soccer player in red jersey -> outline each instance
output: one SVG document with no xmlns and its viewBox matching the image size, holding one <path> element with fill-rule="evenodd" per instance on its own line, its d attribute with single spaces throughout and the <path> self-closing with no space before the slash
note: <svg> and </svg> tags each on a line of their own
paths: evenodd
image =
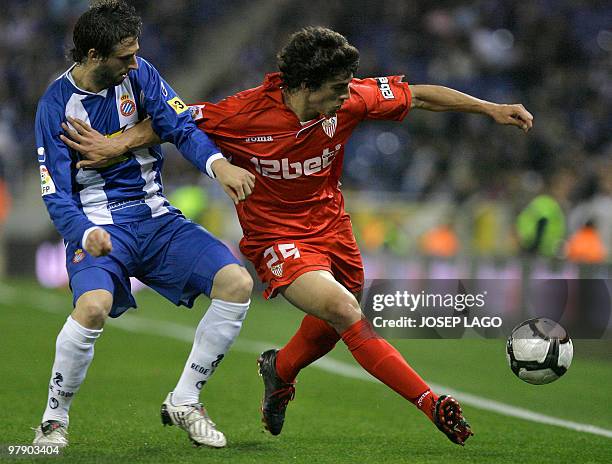
<svg viewBox="0 0 612 464">
<path fill-rule="evenodd" d="M 358 67 L 359 53 L 342 35 L 323 27 L 310 27 L 295 33 L 278 55 L 279 73 L 267 75 L 262 85 L 227 98 L 216 104 L 206 103 L 192 105 L 192 114 L 197 123 L 218 145 L 233 164 L 256 174 L 256 184 L 251 194 L 239 189 L 228 193 L 234 198 L 244 236 L 240 244 L 241 251 L 254 264 L 260 278 L 268 285 L 263 295 L 268 299 L 280 293 L 291 303 L 307 313 L 295 335 L 282 349 L 263 352 L 258 361 L 265 388 L 262 408 L 264 424 L 273 435 L 280 434 L 288 401 L 293 398 L 295 379 L 300 370 L 330 351 L 341 338 L 362 367 L 424 412 L 452 442 L 462 445 L 473 434 L 456 400 L 447 395 L 437 396 L 392 345 L 377 335 L 362 313 L 359 303 L 364 281 L 363 265 L 340 189 L 340 182 L 345 145 L 352 132 L 361 121 L 369 119 L 401 120 L 413 109 L 471 112 L 489 115 L 498 123 L 517 126 L 526 132 L 532 127 L 533 116 L 521 105 L 506 105 L 487 102 L 445 87 L 430 85 L 410 85 L 397 76 L 360 79 L 353 77 Z M 113 139 L 102 139 L 81 124 L 76 125 L 80 133 L 69 131 L 75 149 L 85 154 L 89 161 L 81 161 L 80 166 L 95 166 L 129 149 L 159 141 L 148 124 L 143 123 Z"/>
</svg>

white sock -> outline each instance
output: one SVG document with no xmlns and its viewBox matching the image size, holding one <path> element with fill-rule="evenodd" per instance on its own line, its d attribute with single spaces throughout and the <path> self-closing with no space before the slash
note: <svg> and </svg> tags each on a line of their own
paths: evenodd
<svg viewBox="0 0 612 464">
<path fill-rule="evenodd" d="M 173 392 L 172 402 L 175 406 L 198 403 L 200 391 L 221 361 L 239 333 L 250 303 L 234 303 L 213 299 L 206 313 L 200 322 L 196 330 L 194 343 L 182 374 Z"/>
<path fill-rule="evenodd" d="M 56 420 L 68 425 L 69 420 L 68 415 L 71 402 L 83 381 L 94 354 L 94 343 L 104 329 L 94 330 L 85 328 L 69 316 L 57 338 L 55 359 L 52 369 L 47 405 L 41 422 Z"/>
</svg>

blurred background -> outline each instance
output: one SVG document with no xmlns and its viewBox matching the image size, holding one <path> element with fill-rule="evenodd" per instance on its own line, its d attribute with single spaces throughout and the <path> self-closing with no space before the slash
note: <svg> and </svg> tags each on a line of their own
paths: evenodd
<svg viewBox="0 0 612 464">
<path fill-rule="evenodd" d="M 415 111 L 402 123 L 366 122 L 355 132 L 346 150 L 343 187 L 369 278 L 465 277 L 522 279 L 536 277 L 609 277 L 611 272 L 612 228 L 612 3 L 598 0 L 538 0 L 527 2 L 509 0 L 445 1 L 409 1 L 247 0 L 205 1 L 175 0 L 171 2 L 133 1 L 144 22 L 140 54 L 152 62 L 187 102 L 218 100 L 239 90 L 259 85 L 265 73 L 276 71 L 275 56 L 292 32 L 306 25 L 324 25 L 343 33 L 362 53 L 358 77 L 404 74 L 407 82 L 445 85 L 499 103 L 522 103 L 535 117 L 534 129 L 527 135 L 514 128 L 498 126 L 484 116 Z M 87 1 L 55 0 L 4 0 L 0 24 L 0 276 L 36 276 L 44 286 L 66 286 L 63 247 L 40 198 L 33 125 L 36 105 L 48 84 L 72 64 L 65 58 L 76 19 L 89 6 Z M 235 249 L 241 235 L 232 204 L 218 187 L 185 162 L 172 146 L 166 145 L 165 184 L 168 197 L 188 215 L 228 242 Z"/>
</svg>

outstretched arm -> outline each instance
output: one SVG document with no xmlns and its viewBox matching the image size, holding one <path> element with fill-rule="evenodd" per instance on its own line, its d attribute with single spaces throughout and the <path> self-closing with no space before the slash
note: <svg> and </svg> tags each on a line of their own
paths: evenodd
<svg viewBox="0 0 612 464">
<path fill-rule="evenodd" d="M 526 110 L 522 104 L 499 104 L 479 99 L 455 90 L 446 87 L 433 85 L 409 85 L 412 95 L 411 108 L 425 109 L 431 111 L 454 111 L 486 114 L 493 118 L 497 123 L 516 126 L 527 132 L 532 128 L 533 122 L 533 116 Z"/>
<path fill-rule="evenodd" d="M 112 138 L 107 138 L 83 121 L 68 117 L 69 121 L 74 128 L 73 131 L 66 123 L 61 123 L 68 136 L 60 135 L 61 139 L 66 145 L 84 155 L 88 159 L 79 161 L 75 167 L 80 168 L 97 168 L 105 166 L 109 161 L 121 156 L 129 150 L 160 144 L 161 140 L 153 130 L 150 119 L 143 120 L 124 132 Z M 221 186 L 235 204 L 247 198 L 252 192 L 255 182 L 255 176 L 244 169 L 229 163 L 224 157 L 211 162 L 211 169 Z"/>
</svg>

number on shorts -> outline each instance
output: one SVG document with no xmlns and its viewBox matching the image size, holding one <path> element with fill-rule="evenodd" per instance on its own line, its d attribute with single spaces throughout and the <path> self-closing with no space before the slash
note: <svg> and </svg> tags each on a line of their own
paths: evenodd
<svg viewBox="0 0 612 464">
<path fill-rule="evenodd" d="M 278 244 L 277 247 L 283 258 L 284 259 L 292 258 L 295 259 L 300 258 L 300 254 L 298 249 L 294 243 L 286 243 L 284 244 Z M 266 263 L 267 267 L 270 268 L 278 263 L 279 259 L 278 255 L 274 249 L 274 245 L 264 251 L 264 258 L 271 256 Z"/>
</svg>

